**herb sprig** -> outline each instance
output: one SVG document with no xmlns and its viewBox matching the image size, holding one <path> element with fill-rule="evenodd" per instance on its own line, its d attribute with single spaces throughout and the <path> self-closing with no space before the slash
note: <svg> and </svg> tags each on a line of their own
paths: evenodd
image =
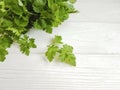
<svg viewBox="0 0 120 90">
<path fill-rule="evenodd" d="M 73 53 L 73 47 L 69 45 L 65 44 L 63 44 L 62 39 L 62 37 L 60 36 L 55 36 L 55 37 L 52 41 L 52 42 L 48 47 L 48 51 L 47 49 L 46 55 L 49 61 L 52 62 L 55 56 L 59 56 L 58 57 L 61 62 L 64 62 L 73 66 L 76 66 L 76 60 L 75 62 L 76 58 L 75 55 Z"/>
</svg>

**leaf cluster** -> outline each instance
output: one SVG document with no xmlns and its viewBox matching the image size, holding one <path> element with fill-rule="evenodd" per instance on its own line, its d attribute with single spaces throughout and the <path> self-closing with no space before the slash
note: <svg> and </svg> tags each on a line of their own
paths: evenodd
<svg viewBox="0 0 120 90">
<path fill-rule="evenodd" d="M 73 66 L 76 66 L 76 58 L 74 54 L 73 53 L 73 47 L 69 45 L 65 44 L 63 44 L 62 39 L 62 37 L 60 36 L 55 36 L 55 37 L 52 41 L 52 43 L 48 46 L 48 50 L 46 51 L 46 55 L 49 61 L 52 62 L 55 57 L 58 56 L 59 60 L 62 62 L 64 62 Z M 60 46 L 61 45 L 63 46 Z"/>
<path fill-rule="evenodd" d="M 58 27 L 64 20 L 68 19 L 70 13 L 75 13 L 76 11 L 73 6 L 76 0 L 0 0 L 0 61 L 4 61 L 6 56 L 8 53 L 7 48 L 9 48 L 12 44 L 14 42 L 18 43 L 20 47 L 20 51 L 25 54 L 28 55 L 29 55 L 30 51 L 30 48 L 36 48 L 35 42 L 33 38 L 29 38 L 26 34 L 32 28 L 45 31 L 48 33 L 52 33 L 53 27 Z"/>
</svg>

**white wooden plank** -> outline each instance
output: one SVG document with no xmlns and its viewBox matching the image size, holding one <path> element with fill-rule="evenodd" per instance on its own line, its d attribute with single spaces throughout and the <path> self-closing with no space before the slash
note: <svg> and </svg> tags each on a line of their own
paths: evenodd
<svg viewBox="0 0 120 90">
<path fill-rule="evenodd" d="M 53 34 L 48 34 L 42 31 L 37 30 L 33 30 L 30 32 L 29 33 L 30 37 L 34 37 L 36 39 L 37 49 L 33 49 L 32 48 L 31 53 L 44 53 L 46 50 L 48 44 L 50 44 L 51 39 L 57 34 L 62 36 L 64 42 L 69 44 L 73 46 L 74 48 L 75 53 L 86 54 L 120 54 L 120 24 L 108 23 L 79 23 L 65 22 L 63 25 L 58 28 L 54 29 Z M 19 53 L 19 49 L 18 46 L 14 45 L 10 50 L 9 48 L 10 53 Z"/>
<path fill-rule="evenodd" d="M 21 54 L 9 54 L 6 59 L 5 62 L 1 62 L 0 65 L 0 69 L 5 68 L 16 67 L 14 68 L 28 69 L 26 68 L 32 69 L 34 67 L 38 66 L 47 68 L 48 65 L 48 68 L 53 66 L 54 68 L 54 66 L 60 68 L 58 67 L 62 67 L 67 68 L 67 67 L 72 69 L 73 68 L 74 70 L 74 67 L 72 67 L 63 63 L 59 63 L 61 62 L 55 60 L 53 63 L 50 63 L 47 59 L 44 54 L 31 54 L 28 56 Z M 117 69 L 118 68 L 119 70 L 120 66 L 120 55 L 85 55 L 75 54 L 77 58 L 76 61 L 77 59 L 77 67 L 80 68 L 87 67 L 94 68 L 98 67 L 97 68 L 101 67 L 100 68 L 104 67 L 102 68 L 113 68 Z"/>
<path fill-rule="evenodd" d="M 72 67 L 65 64 L 60 63 L 56 61 L 53 63 L 48 63 L 44 57 L 44 55 L 31 54 L 29 57 L 19 54 L 12 54 L 8 56 L 6 62 L 0 64 L 0 89 L 3 90 L 67 90 L 65 89 L 74 90 L 120 90 L 120 65 L 120 55 L 81 55 L 77 54 L 77 67 Z"/>
<path fill-rule="evenodd" d="M 80 12 L 80 13 L 72 15 L 71 15 L 70 19 L 66 21 L 63 25 L 56 29 L 54 29 L 54 31 L 52 35 L 46 33 L 41 31 L 33 31 L 29 32 L 30 37 L 32 37 L 36 38 L 36 43 L 39 47 L 36 49 L 32 49 L 31 52 L 32 54 L 29 56 L 27 56 L 20 54 L 19 50 L 17 45 L 13 45 L 11 49 L 9 49 L 10 54 L 7 57 L 6 61 L 2 63 L 0 63 L 0 90 L 68 90 L 120 90 L 120 0 L 77 0 L 77 2 L 75 6 Z M 68 43 L 74 47 L 74 51 L 76 55 L 77 59 L 77 67 L 72 67 L 63 63 L 59 63 L 58 61 L 54 61 L 53 63 L 49 63 L 45 57 L 43 53 L 45 52 L 46 48 L 46 46 L 50 43 L 50 39 L 56 34 L 62 35 L 64 42 Z"/>
<path fill-rule="evenodd" d="M 114 23 L 112 22 L 116 23 L 120 23 L 120 0 L 77 0 L 77 3 L 75 5 L 76 9 L 80 12 L 79 13 L 71 15 L 71 18 L 70 16 L 69 21 L 80 22 L 101 22 Z"/>
</svg>

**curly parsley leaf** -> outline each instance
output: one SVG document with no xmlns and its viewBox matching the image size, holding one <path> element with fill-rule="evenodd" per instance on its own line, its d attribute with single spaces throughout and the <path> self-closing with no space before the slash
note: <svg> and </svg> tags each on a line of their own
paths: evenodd
<svg viewBox="0 0 120 90">
<path fill-rule="evenodd" d="M 1 46 L 0 47 L 0 62 L 3 62 L 6 58 L 7 53 L 8 55 L 8 51 L 4 48 Z"/>
<path fill-rule="evenodd" d="M 75 3 L 77 1 L 75 0 L 69 0 L 71 4 L 72 3 Z"/>
<path fill-rule="evenodd" d="M 73 53 L 73 47 L 69 45 L 65 44 L 65 46 L 64 44 L 62 48 L 61 48 L 59 53 L 60 53 L 59 57 L 61 61 L 69 64 L 73 66 L 76 66 L 76 60 L 75 62 L 76 59 L 74 54 Z"/>
<path fill-rule="evenodd" d="M 30 48 L 36 48 L 36 45 L 34 43 L 34 39 L 30 38 L 29 40 L 29 37 L 25 35 L 23 38 L 19 38 L 21 39 L 17 42 L 20 44 L 20 51 L 23 51 L 21 52 L 27 55 L 29 55 L 30 51 Z"/>
<path fill-rule="evenodd" d="M 6 36 L 2 37 L 1 35 L 0 37 L 0 61 L 3 62 L 6 58 L 7 53 L 8 54 L 7 48 L 11 46 L 12 42 L 11 38 L 10 38 Z"/>
<path fill-rule="evenodd" d="M 48 47 L 48 51 L 45 53 L 49 61 L 52 62 L 56 54 L 59 50 L 59 47 L 57 46 L 52 45 Z"/>
<path fill-rule="evenodd" d="M 61 36 L 57 36 L 57 34 L 53 40 L 52 38 L 52 43 L 55 44 L 62 44 L 63 42 L 62 41 L 62 37 Z"/>
</svg>

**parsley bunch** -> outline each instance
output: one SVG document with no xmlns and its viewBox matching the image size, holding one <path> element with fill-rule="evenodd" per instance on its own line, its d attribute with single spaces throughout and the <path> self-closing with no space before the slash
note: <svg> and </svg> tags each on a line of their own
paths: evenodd
<svg viewBox="0 0 120 90">
<path fill-rule="evenodd" d="M 73 4 L 77 1 L 75 0 L 0 0 L 0 61 L 4 61 L 8 53 L 7 48 L 9 48 L 12 44 L 14 42 L 18 43 L 20 47 L 20 51 L 25 54 L 28 55 L 29 55 L 30 51 L 30 48 L 35 48 L 37 47 L 34 42 L 36 41 L 32 38 L 30 38 L 25 34 L 32 28 L 33 28 L 45 31 L 48 33 L 52 33 L 53 26 L 54 27 L 58 27 L 64 20 L 68 19 L 70 13 L 75 13 L 76 11 L 73 6 Z M 66 48 L 67 50 L 66 44 L 65 46 L 64 44 L 63 49 Z M 62 48 L 59 52 L 60 53 L 62 52 Z M 54 48 L 54 46 L 52 47 L 50 46 L 49 48 Z M 49 53 L 45 55 L 49 56 Z M 71 48 L 70 52 L 72 50 Z"/>
</svg>

